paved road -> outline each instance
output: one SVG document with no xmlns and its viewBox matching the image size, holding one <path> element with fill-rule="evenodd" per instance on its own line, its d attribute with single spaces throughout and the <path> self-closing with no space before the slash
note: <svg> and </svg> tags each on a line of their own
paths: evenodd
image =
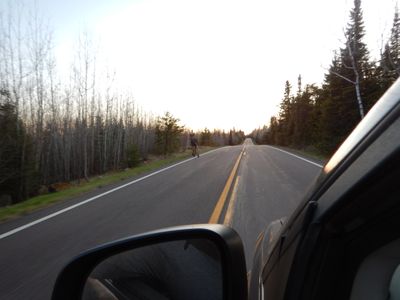
<svg viewBox="0 0 400 300">
<path fill-rule="evenodd" d="M 254 246 L 259 233 L 272 221 L 290 215 L 303 196 L 313 183 L 322 168 L 319 166 L 322 162 L 311 160 L 306 161 L 275 148 L 263 145 L 258 146 L 250 144 L 245 146 L 245 152 L 238 173 L 237 191 L 235 197 L 235 207 L 230 225 L 239 233 L 244 243 L 246 256 L 247 268 L 251 269 Z"/>
<path fill-rule="evenodd" d="M 245 148 L 238 170 L 232 195 L 234 205 L 229 209 L 230 223 L 241 235 L 244 241 L 249 268 L 255 239 L 267 223 L 291 212 L 310 183 L 321 169 L 317 166 L 288 154 L 267 146 L 256 146 L 246 143 L 245 146 L 226 147 L 191 160 L 130 185 L 8 236 L 3 234 L 106 191 L 99 190 L 80 198 L 65 202 L 14 221 L 0 224 L 0 299 L 49 299 L 56 275 L 69 259 L 83 250 L 105 242 L 142 232 L 168 226 L 196 223 L 207 223 L 225 186 L 227 180 L 243 148 Z"/>
</svg>

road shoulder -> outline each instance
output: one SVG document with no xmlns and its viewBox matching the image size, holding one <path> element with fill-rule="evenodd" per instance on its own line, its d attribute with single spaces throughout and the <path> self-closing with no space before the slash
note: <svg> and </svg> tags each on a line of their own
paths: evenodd
<svg viewBox="0 0 400 300">
<path fill-rule="evenodd" d="M 159 172 L 161 170 L 169 168 L 184 161 L 194 159 L 188 154 L 170 159 L 164 160 L 164 162 L 154 167 L 144 168 L 140 171 L 130 176 L 126 174 L 122 171 L 117 174 L 118 179 L 106 184 L 99 184 L 85 190 L 72 195 L 61 198 L 41 206 L 31 208 L 21 212 L 7 215 L 7 217 L 0 217 L 0 233 L 6 232 L 12 229 L 42 218 L 91 198 L 102 194 L 106 192 L 127 184 L 130 182 L 137 180 L 143 177 L 146 177 L 153 173 Z M 211 148 L 202 153 L 204 154 L 221 148 Z M 0 208 L 0 212 L 8 208 Z"/>
<path fill-rule="evenodd" d="M 302 150 L 285 147 L 279 146 L 277 146 L 267 145 L 273 148 L 279 149 L 285 151 L 294 155 L 299 156 L 310 161 L 320 165 L 323 166 L 327 163 L 329 159 L 328 157 L 324 157 L 320 155 L 318 155 Z"/>
</svg>

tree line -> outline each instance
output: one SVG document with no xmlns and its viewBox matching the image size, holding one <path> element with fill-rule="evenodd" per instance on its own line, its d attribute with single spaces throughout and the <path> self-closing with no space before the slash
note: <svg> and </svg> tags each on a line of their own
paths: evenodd
<svg viewBox="0 0 400 300">
<path fill-rule="evenodd" d="M 241 130 L 237 130 L 234 128 L 226 132 L 223 130 L 215 129 L 211 132 L 207 127 L 202 130 L 197 132 L 196 134 L 199 138 L 199 144 L 205 146 L 211 146 L 238 145 L 244 142 L 245 137 L 245 133 Z"/>
<path fill-rule="evenodd" d="M 141 157 L 145 157 L 153 150 L 154 138 L 154 116 L 146 113 L 137 105 L 129 93 L 119 90 L 114 83 L 115 74 L 108 70 L 100 70 L 96 60 L 96 53 L 88 35 L 83 33 L 79 38 L 68 76 L 58 74 L 56 61 L 54 56 L 52 35 L 40 14 L 28 11 L 18 3 L 10 3 L 7 9 L 0 14 L 0 195 L 7 195 L 10 203 L 16 203 L 36 194 L 53 183 L 86 180 L 91 176 L 118 169 L 135 166 Z"/>
<path fill-rule="evenodd" d="M 232 129 L 227 132 L 224 130 L 215 129 L 211 131 L 207 128 L 195 132 L 192 130 L 179 125 L 179 119 L 174 117 L 168 111 L 163 116 L 159 116 L 156 121 L 155 128 L 155 133 L 154 152 L 165 156 L 178 151 L 184 151 L 187 149 L 191 148 L 190 137 L 191 133 L 196 139 L 199 146 L 209 146 L 214 147 L 239 145 L 245 140 L 245 133 L 241 130 Z"/>
<path fill-rule="evenodd" d="M 29 11 L 19 2 L 11 2 L 0 11 L 0 206 L 17 203 L 35 195 L 57 190 L 54 184 L 85 180 L 108 171 L 134 167 L 142 161 L 147 160 L 150 154 L 165 155 L 178 151 L 183 151 L 188 147 L 189 129 L 179 125 L 179 119 L 168 112 L 161 116 L 156 116 L 141 109 L 130 93 L 117 87 L 115 72 L 100 66 L 95 48 L 88 34 L 81 34 L 75 48 L 76 52 L 67 75 L 58 73 L 57 62 L 54 55 L 54 44 L 50 28 L 37 11 Z M 244 135 L 243 132 L 232 130 L 228 133 L 217 130 L 211 132 L 206 129 L 196 133 L 202 145 L 216 146 L 239 144 Z"/>
<path fill-rule="evenodd" d="M 301 77 L 299 74 L 296 91 L 288 80 L 286 81 L 278 115 L 271 117 L 269 125 L 254 130 L 251 135 L 256 142 L 306 149 L 315 150 L 326 155 L 331 155 L 344 140 L 381 96 L 400 75 L 400 21 L 397 5 L 395 9 L 394 17 L 389 39 L 385 43 L 378 60 L 371 60 L 367 46 L 363 40 L 365 33 L 361 4 L 361 0 L 354 0 L 354 6 L 350 12 L 350 18 L 345 31 L 345 44 L 335 52 L 332 62 L 321 86 L 314 84 L 307 84 L 303 86 Z"/>
</svg>

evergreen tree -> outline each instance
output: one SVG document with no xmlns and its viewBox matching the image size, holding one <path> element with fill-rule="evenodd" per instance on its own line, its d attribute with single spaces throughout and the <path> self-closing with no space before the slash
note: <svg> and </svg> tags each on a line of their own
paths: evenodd
<svg viewBox="0 0 400 300">
<path fill-rule="evenodd" d="M 400 73 L 400 20 L 397 7 L 395 12 L 391 36 L 385 47 L 379 64 L 370 61 L 367 47 L 363 40 L 365 33 L 361 4 L 361 0 L 354 0 L 354 6 L 350 13 L 350 18 L 345 31 L 346 44 L 334 56 L 321 88 L 309 84 L 302 90 L 302 77 L 298 76 L 298 86 L 296 96 L 292 96 L 290 82 L 286 82 L 278 116 L 271 118 L 265 137 L 266 143 L 302 148 L 311 145 L 316 146 L 323 154 L 332 154 L 352 131 L 362 118 L 380 97 L 390 84 L 394 82 Z"/>
<path fill-rule="evenodd" d="M 386 43 L 383 51 L 381 55 L 380 63 L 378 69 L 380 81 L 381 88 L 382 90 L 386 90 L 395 80 L 396 79 L 396 75 L 393 71 L 390 54 L 390 48 L 389 43 Z"/>
<path fill-rule="evenodd" d="M 396 5 L 393 23 L 393 27 L 392 27 L 389 45 L 389 56 L 390 68 L 393 72 L 394 79 L 395 79 L 399 76 L 400 72 L 400 21 L 398 9 L 397 5 Z"/>
<path fill-rule="evenodd" d="M 231 129 L 229 132 L 228 145 L 230 145 L 230 146 L 234 145 L 233 137 L 233 133 Z"/>
<path fill-rule="evenodd" d="M 270 120 L 269 127 L 265 136 L 265 143 L 274 145 L 278 144 L 279 140 L 279 138 L 277 137 L 279 134 L 279 124 L 277 118 L 274 116 L 270 118 Z"/>
<path fill-rule="evenodd" d="M 200 137 L 200 144 L 206 146 L 212 146 L 212 135 L 210 131 L 206 128 L 201 132 Z"/>
<path fill-rule="evenodd" d="M 391 30 L 391 35 L 389 41 L 385 45 L 384 49 L 382 53 L 379 68 L 379 72 L 381 88 L 382 92 L 383 92 L 399 77 L 400 73 L 400 21 L 397 4 L 396 6 L 393 23 L 393 26 Z"/>
<path fill-rule="evenodd" d="M 366 112 L 366 104 L 364 99 L 366 84 L 366 80 L 370 74 L 371 66 L 369 62 L 369 53 L 366 44 L 362 41 L 365 34 L 361 4 L 361 0 L 354 0 L 354 7 L 350 13 L 350 22 L 348 23 L 345 35 L 346 39 L 345 47 L 341 51 L 341 69 L 339 73 L 342 77 L 343 80 L 344 96 L 342 100 L 344 108 L 344 112 L 346 121 L 345 128 L 347 131 L 353 128 L 355 124 L 359 122 L 360 118 L 363 118 Z"/>
<path fill-rule="evenodd" d="M 283 122 L 287 122 L 290 118 L 290 109 L 292 97 L 291 94 L 291 88 L 292 88 L 288 80 L 285 82 L 284 95 L 280 105 L 279 120 Z"/>
<path fill-rule="evenodd" d="M 166 155 L 174 152 L 179 150 L 180 144 L 180 136 L 183 131 L 183 126 L 178 125 L 179 119 L 175 118 L 167 111 L 164 116 L 158 118 L 156 123 L 155 130 L 155 140 L 157 152 L 166 156 Z"/>
<path fill-rule="evenodd" d="M 347 39 L 345 47 L 342 51 L 342 59 L 344 64 L 351 67 L 351 56 L 355 56 L 354 57 L 356 64 L 356 69 L 360 71 L 363 75 L 366 74 L 369 67 L 369 53 L 366 45 L 363 41 L 363 37 L 365 36 L 365 31 L 363 19 L 363 15 L 361 7 L 361 0 L 354 0 L 354 7 L 350 13 L 350 21 L 348 24 L 346 31 L 346 37 Z M 354 79 L 355 75 L 353 69 L 349 73 L 349 78 Z"/>
<path fill-rule="evenodd" d="M 15 105 L 11 101 L 0 101 L 0 194 L 9 195 L 14 203 L 24 200 L 35 191 L 37 187 L 34 178 L 34 173 L 32 144 L 30 138 L 27 134 L 23 122 L 18 118 Z M 1 91 L 2 100 L 8 95 L 5 91 Z"/>
<path fill-rule="evenodd" d="M 250 134 L 249 137 L 252 138 L 253 142 L 256 144 L 265 144 L 267 143 L 268 133 L 269 128 L 268 127 L 264 125 L 262 128 L 258 128 L 253 130 Z"/>
<path fill-rule="evenodd" d="M 299 148 L 303 148 L 311 143 L 311 137 L 313 105 L 313 93 L 316 87 L 307 85 L 303 92 L 301 89 L 301 78 L 299 75 L 299 89 L 297 95 L 293 101 L 293 111 L 292 116 L 293 127 L 294 127 L 290 145 Z"/>
<path fill-rule="evenodd" d="M 280 105 L 279 119 L 278 122 L 279 123 L 278 132 L 275 138 L 276 139 L 276 143 L 282 145 L 286 146 L 290 144 L 290 139 L 293 132 L 292 108 L 293 98 L 291 94 L 291 86 L 289 81 L 285 81 L 284 95 Z"/>
<path fill-rule="evenodd" d="M 138 165 L 139 165 L 141 158 L 139 150 L 136 144 L 131 144 L 127 149 L 127 156 L 126 163 L 127 167 L 132 168 Z"/>
<path fill-rule="evenodd" d="M 363 21 L 363 17 L 360 0 L 355 0 L 353 8 L 350 13 L 350 19 L 345 33 L 346 41 L 344 48 L 340 49 L 340 54 L 335 56 L 324 82 L 322 97 L 318 103 L 320 111 L 321 119 L 318 125 L 320 138 L 318 146 L 323 152 L 332 153 L 349 134 L 376 100 L 372 93 L 380 90 L 376 80 L 373 77 L 375 73 L 372 65 L 369 61 L 369 52 L 363 40 L 365 33 Z"/>
<path fill-rule="evenodd" d="M 299 74 L 298 79 L 298 85 L 297 96 L 299 96 L 301 94 L 302 90 L 302 79 L 301 74 Z"/>
<path fill-rule="evenodd" d="M 339 143 L 343 140 L 346 133 L 341 128 L 343 120 L 342 121 L 342 116 L 348 108 L 343 103 L 345 88 L 343 88 L 344 83 L 348 89 L 347 82 L 340 77 L 336 75 L 342 68 L 339 55 L 335 55 L 333 59 L 329 70 L 325 77 L 324 83 L 322 89 L 321 97 L 319 97 L 316 103 L 319 109 L 319 117 L 317 126 L 318 130 L 318 139 L 317 146 L 323 153 L 332 153 L 336 148 Z M 358 108 L 353 107 L 353 111 Z"/>
</svg>

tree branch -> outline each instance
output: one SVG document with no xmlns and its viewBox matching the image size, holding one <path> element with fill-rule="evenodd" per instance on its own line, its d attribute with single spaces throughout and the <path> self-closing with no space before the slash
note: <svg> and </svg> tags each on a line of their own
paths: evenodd
<svg viewBox="0 0 400 300">
<path fill-rule="evenodd" d="M 355 82 L 340 74 L 334 71 L 330 70 L 330 72 L 339 77 L 353 84 L 357 84 Z"/>
</svg>

